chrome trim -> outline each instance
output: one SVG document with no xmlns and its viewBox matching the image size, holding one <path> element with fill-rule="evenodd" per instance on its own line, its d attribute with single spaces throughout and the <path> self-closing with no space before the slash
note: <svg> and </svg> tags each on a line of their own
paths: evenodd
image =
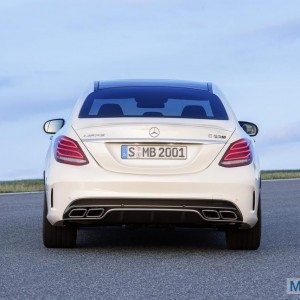
<svg viewBox="0 0 300 300">
<path fill-rule="evenodd" d="M 205 218 L 209 220 L 219 220 L 220 218 L 220 216 L 217 210 L 207 209 L 209 210 L 204 209 L 203 211 L 202 209 L 202 213 Z M 213 217 L 208 217 L 204 214 L 207 212 L 212 212 L 216 214 L 217 215 L 219 216 L 215 218 Z"/>
<path fill-rule="evenodd" d="M 235 212 L 227 210 L 226 210 L 221 211 L 220 209 L 219 213 L 222 219 L 227 220 L 237 220 L 238 218 Z M 229 213 L 234 215 L 234 218 L 229 218 L 223 217 L 222 213 L 223 214 L 224 213 Z"/>
<path fill-rule="evenodd" d="M 203 218 L 201 214 L 196 210 L 190 209 L 178 209 L 160 208 L 114 208 L 107 210 L 100 219 L 104 218 L 107 215 L 112 212 L 117 211 L 163 211 L 180 212 L 192 212 L 197 214 L 201 217 Z"/>
<path fill-rule="evenodd" d="M 100 218 L 104 211 L 104 209 L 100 207 L 98 208 L 94 208 L 88 209 L 88 210 L 85 216 L 87 218 Z M 100 211 L 100 214 L 95 216 L 89 216 L 89 213 L 92 211 Z"/>
<path fill-rule="evenodd" d="M 75 209 L 71 209 L 68 215 L 68 217 L 73 219 L 78 218 L 76 219 L 80 218 L 84 218 L 86 214 L 87 210 L 88 209 L 82 208 L 73 208 Z M 71 216 L 72 212 L 73 212 L 76 211 L 84 211 L 82 215 L 83 216 Z"/>
<path fill-rule="evenodd" d="M 128 139 L 112 138 L 82 138 L 83 143 L 84 142 L 95 142 L 116 143 L 123 143 L 121 144 L 131 143 L 146 144 L 150 142 L 157 142 L 167 144 L 173 143 L 174 144 L 188 144 L 192 145 L 199 144 L 226 144 L 227 140 L 227 139 L 222 140 L 208 139 L 177 139 L 155 138 L 132 138 Z"/>
</svg>

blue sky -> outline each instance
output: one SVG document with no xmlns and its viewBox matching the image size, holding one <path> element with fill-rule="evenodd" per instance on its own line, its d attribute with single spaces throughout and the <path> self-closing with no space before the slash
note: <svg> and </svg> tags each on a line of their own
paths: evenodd
<svg viewBox="0 0 300 300">
<path fill-rule="evenodd" d="M 253 121 L 259 125 L 260 133 L 256 140 L 263 169 L 300 168 L 300 6 L 297 0 L 284 1 L 202 0 L 169 1 L 159 0 L 59 1 L 55 0 L 47 1 L 12 0 L 0 2 L 0 124 L 1 132 L 0 163 L 0 180 L 19 178 L 41 178 L 45 156 L 50 138 L 42 132 L 42 124 L 46 119 L 68 116 L 77 98 L 90 82 L 96 80 L 131 78 L 165 78 L 215 82 L 222 88 L 239 119 Z"/>
</svg>

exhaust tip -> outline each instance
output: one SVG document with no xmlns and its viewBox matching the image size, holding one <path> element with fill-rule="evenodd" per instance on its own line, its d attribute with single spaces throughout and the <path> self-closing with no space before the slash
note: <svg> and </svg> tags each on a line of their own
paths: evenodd
<svg viewBox="0 0 300 300">
<path fill-rule="evenodd" d="M 69 214 L 69 217 L 72 218 L 81 218 L 85 216 L 87 209 L 79 208 L 75 209 L 72 209 Z"/>
<path fill-rule="evenodd" d="M 103 214 L 104 210 L 103 208 L 92 208 L 94 209 L 89 209 L 86 215 L 87 218 L 97 218 L 101 216 Z"/>
<path fill-rule="evenodd" d="M 227 220 L 237 220 L 237 216 L 235 212 L 231 211 L 221 211 L 219 212 L 222 219 Z"/>
<path fill-rule="evenodd" d="M 219 215 L 218 211 L 214 210 L 202 210 L 203 216 L 207 219 L 216 220 L 220 219 L 220 215 Z"/>
</svg>

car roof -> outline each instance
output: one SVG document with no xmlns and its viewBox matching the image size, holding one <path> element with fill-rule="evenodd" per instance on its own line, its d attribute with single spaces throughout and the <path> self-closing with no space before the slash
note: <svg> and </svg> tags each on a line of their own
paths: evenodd
<svg viewBox="0 0 300 300">
<path fill-rule="evenodd" d="M 157 80 L 153 79 L 149 80 L 143 79 L 145 80 L 136 80 L 132 79 L 130 80 L 126 80 L 104 81 L 95 81 L 94 84 L 94 91 L 96 91 L 104 88 L 123 87 L 129 87 L 152 86 L 177 87 L 190 88 L 199 89 L 211 92 L 212 91 L 211 84 L 212 83 L 206 82 L 199 82 L 180 80 L 175 80 L 161 79 Z"/>
</svg>

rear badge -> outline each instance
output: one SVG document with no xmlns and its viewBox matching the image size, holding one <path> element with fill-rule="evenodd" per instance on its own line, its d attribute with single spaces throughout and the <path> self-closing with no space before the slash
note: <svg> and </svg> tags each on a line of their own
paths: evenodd
<svg viewBox="0 0 300 300">
<path fill-rule="evenodd" d="M 156 127 L 152 127 L 151 129 L 150 127 L 149 134 L 150 136 L 154 138 L 158 137 L 160 133 L 159 129 Z"/>
<path fill-rule="evenodd" d="M 209 138 L 220 139 L 226 139 L 226 136 L 222 135 L 210 134 L 208 136 Z"/>
<path fill-rule="evenodd" d="M 105 133 L 101 133 L 99 134 L 85 134 L 84 133 L 83 138 L 100 138 L 105 137 Z"/>
</svg>

